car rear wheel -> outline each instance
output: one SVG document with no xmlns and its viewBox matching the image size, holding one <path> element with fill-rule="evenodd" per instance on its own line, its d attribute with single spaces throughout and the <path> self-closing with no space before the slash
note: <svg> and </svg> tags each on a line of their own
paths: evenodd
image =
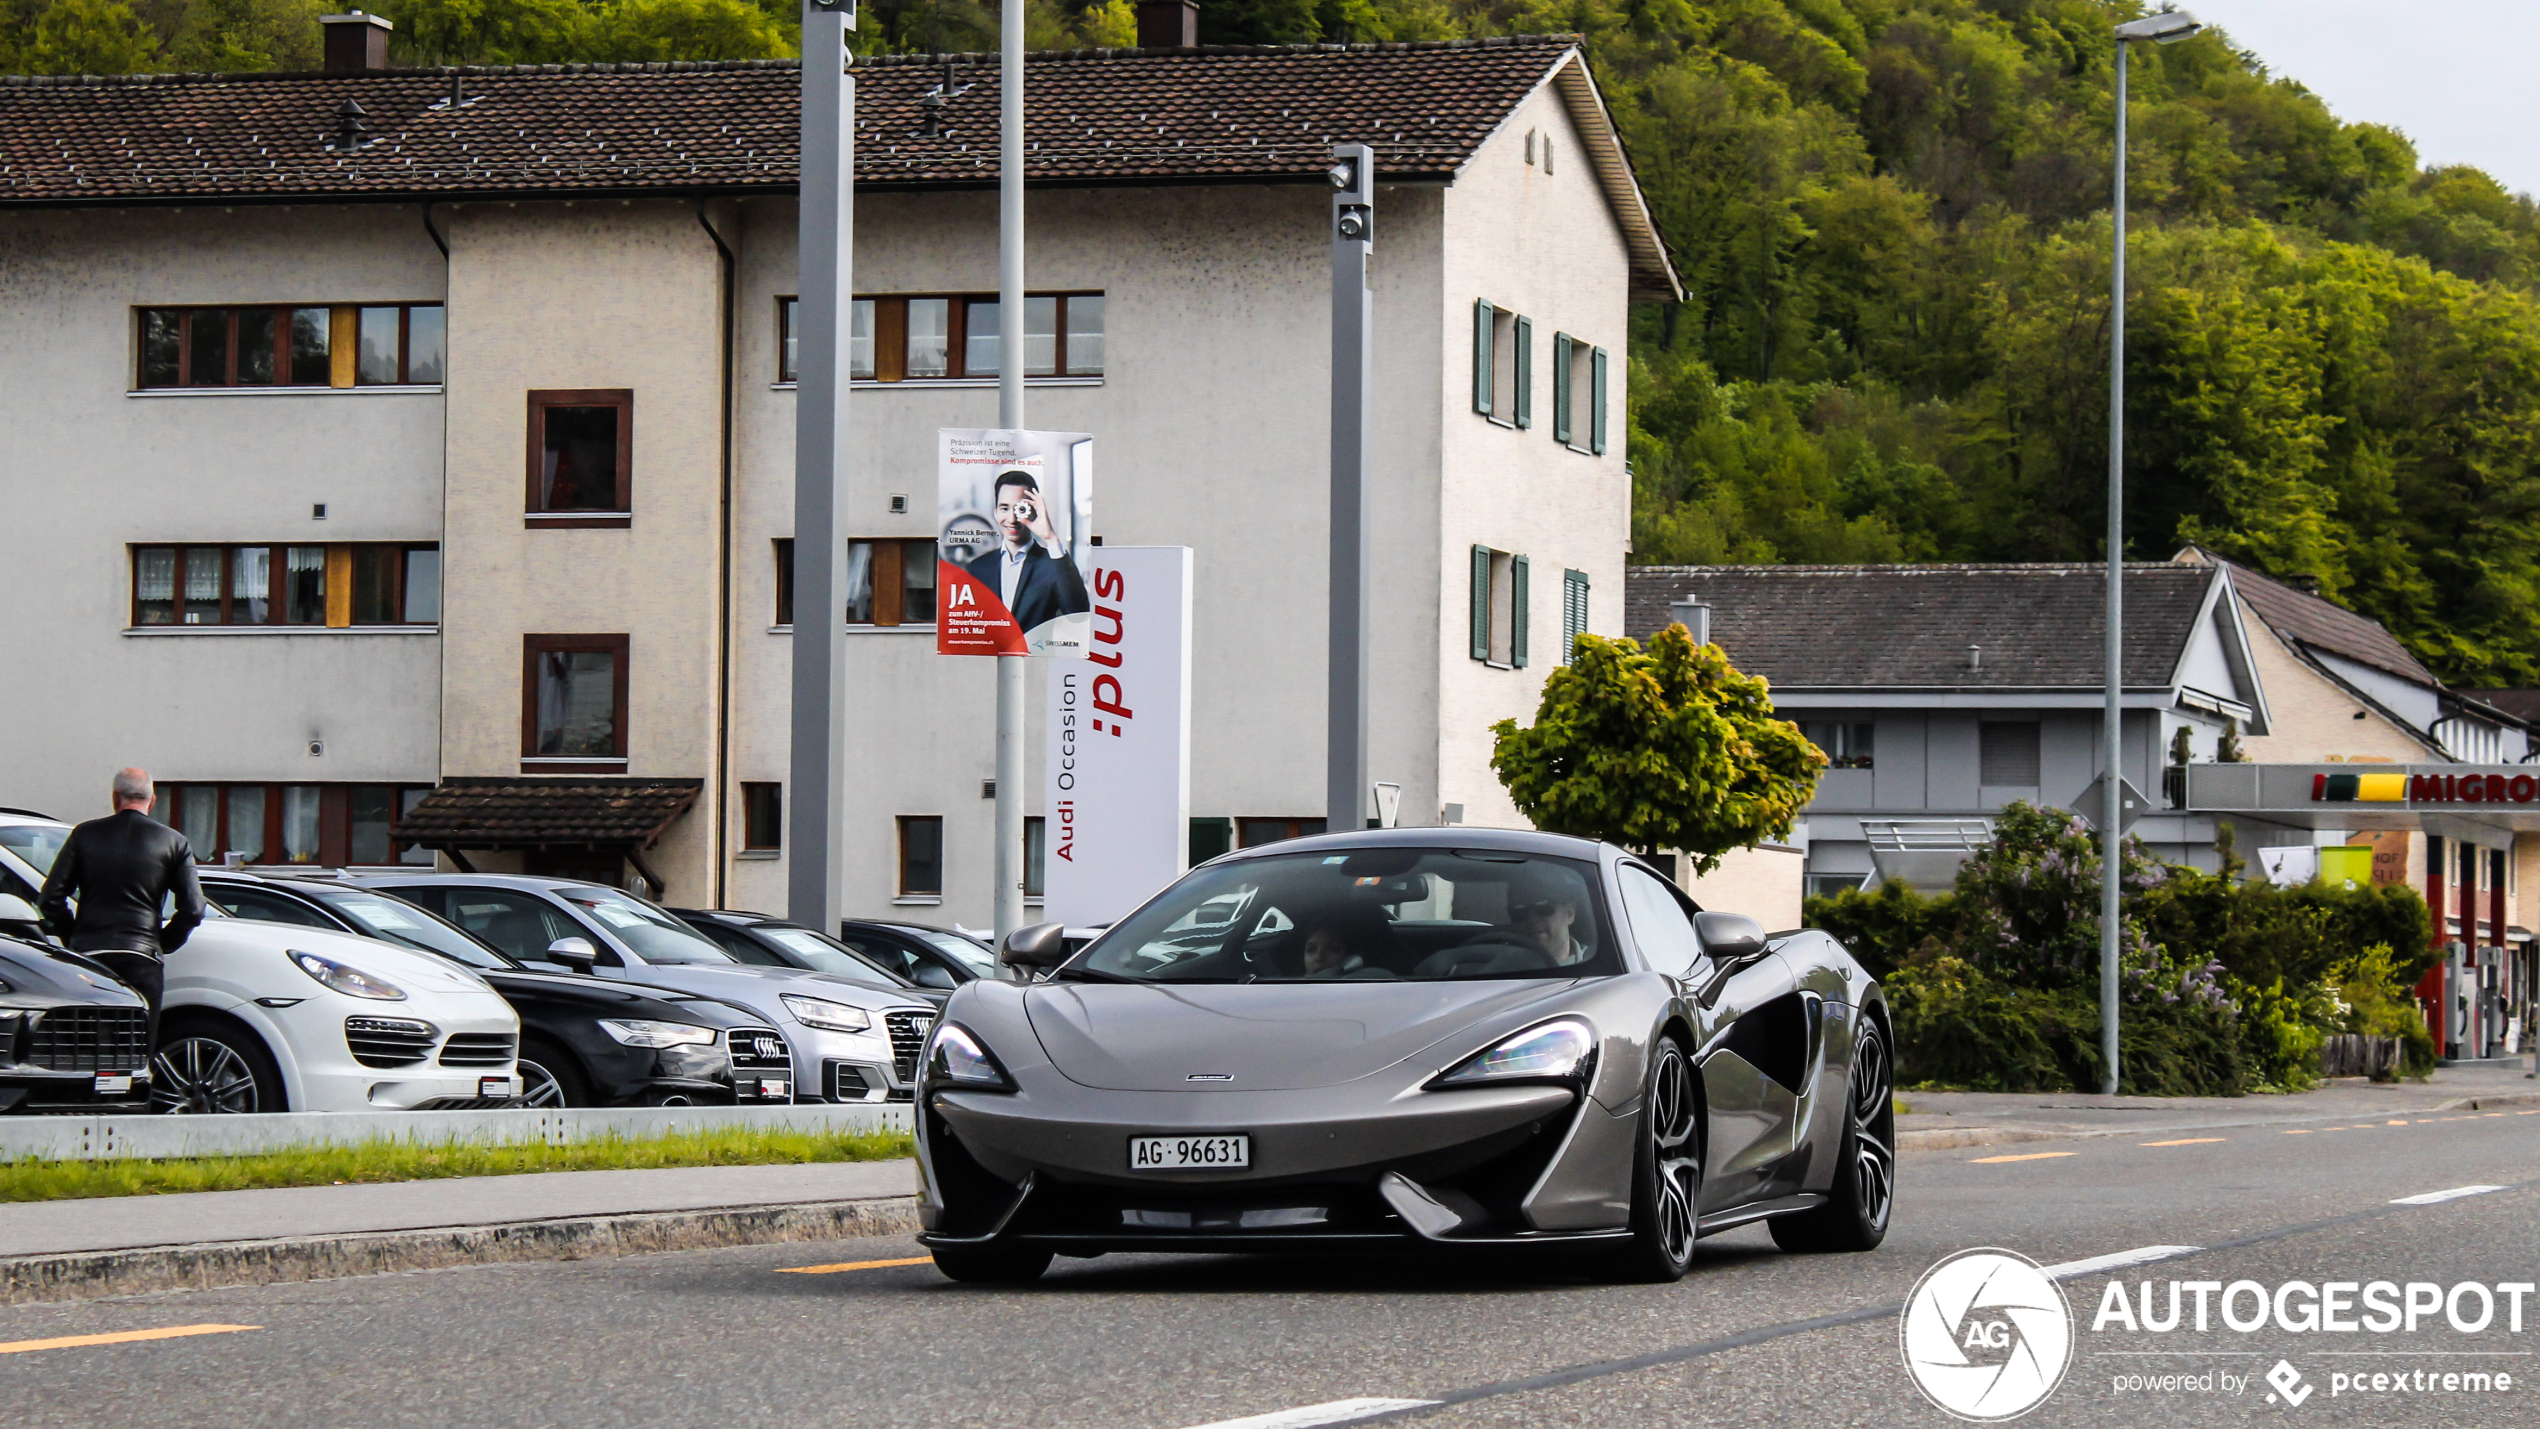
<svg viewBox="0 0 2540 1429">
<path fill-rule="evenodd" d="M 178 1022 L 169 1029 L 152 1061 L 151 1099 L 154 1110 L 163 1114 L 246 1114 L 288 1111 L 280 1074 L 269 1052 L 256 1037 L 237 1029 L 211 1022 Z"/>
<path fill-rule="evenodd" d="M 1611 1269 L 1617 1279 L 1664 1284 L 1681 1279 L 1691 1266 L 1698 1229 L 1703 1184 L 1699 1100 L 1689 1061 L 1678 1041 L 1662 1038 L 1653 1054 L 1645 1088 L 1634 1162 L 1630 1242 L 1615 1254 Z"/>
<path fill-rule="evenodd" d="M 950 1279 L 963 1283 L 1006 1284 L 1026 1283 L 1037 1279 L 1046 1271 L 1054 1255 L 1049 1250 L 1031 1250 L 1014 1247 L 939 1247 L 931 1251 L 936 1268 Z"/>
<path fill-rule="evenodd" d="M 1877 1021 L 1863 1014 L 1855 1050 L 1846 1126 L 1829 1203 L 1812 1210 L 1773 1220 L 1769 1225 L 1777 1246 L 1791 1252 L 1854 1252 L 1871 1250 L 1882 1242 L 1892 1211 L 1895 1165 L 1893 1123 L 1893 1068 L 1884 1035 Z"/>
<path fill-rule="evenodd" d="M 523 1041 L 517 1064 L 523 1087 L 522 1105 L 536 1108 L 583 1107 L 593 1105 L 587 1083 L 570 1056 L 554 1045 L 541 1039 Z"/>
</svg>

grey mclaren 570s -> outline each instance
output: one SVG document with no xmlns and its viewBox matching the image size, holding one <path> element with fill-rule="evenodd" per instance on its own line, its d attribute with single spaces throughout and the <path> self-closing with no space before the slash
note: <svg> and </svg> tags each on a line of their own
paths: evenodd
<svg viewBox="0 0 2540 1429">
<path fill-rule="evenodd" d="M 1611 845 L 1530 832 L 1422 828 L 1300 838 L 1221 857 L 1194 870 L 1072 954 L 1056 924 L 1017 931 L 1000 955 L 1032 980 L 967 982 L 952 995 L 924 1050 L 917 1093 L 923 1241 L 954 1280 L 1029 1280 L 1061 1255 L 1535 1246 L 1575 1272 L 1636 1281 L 1681 1278 L 1701 1235 L 1763 1219 L 1787 1251 L 1870 1250 L 1886 1233 L 1893 1191 L 1892 1035 L 1881 989 L 1836 939 L 1811 930 L 1768 936 L 1752 918 L 1701 910 L 1645 862 Z"/>
</svg>

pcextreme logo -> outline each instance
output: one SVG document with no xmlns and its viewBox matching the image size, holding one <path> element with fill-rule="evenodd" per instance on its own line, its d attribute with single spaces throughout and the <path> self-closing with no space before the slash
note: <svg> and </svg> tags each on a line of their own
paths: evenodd
<svg viewBox="0 0 2540 1429">
<path fill-rule="evenodd" d="M 1952 1416 L 1976 1423 L 2013 1420 L 2041 1404 L 2057 1389 L 2072 1361 L 2074 1330 L 2071 1310 L 2059 1287 L 2033 1260 L 2007 1249 L 1979 1248 L 1958 1252 L 1935 1265 L 1918 1280 L 1900 1316 L 1900 1350 L 1909 1375 L 1930 1403 Z"/>
</svg>

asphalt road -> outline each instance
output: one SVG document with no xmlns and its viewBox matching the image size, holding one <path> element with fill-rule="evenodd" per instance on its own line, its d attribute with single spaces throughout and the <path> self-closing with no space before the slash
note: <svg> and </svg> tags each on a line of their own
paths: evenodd
<svg viewBox="0 0 2540 1429">
<path fill-rule="evenodd" d="M 1196 1426 L 1361 1398 L 1424 1402 L 1383 1421 L 1429 1426 L 1950 1424 L 1919 1395 L 1899 1361 L 1898 1308 L 1927 1267 L 1962 1248 L 2004 1246 L 2050 1266 L 2148 1247 L 2197 1247 L 2165 1261 L 2066 1281 L 2074 1322 L 2069 1374 L 2025 1423 L 2540 1424 L 2540 1294 L 2522 1294 L 2520 1334 L 2499 1291 L 2487 1329 L 2463 1334 L 2432 1310 L 2409 1333 L 2232 1330 L 2217 1311 L 2204 1332 L 2095 1328 L 2108 1282 L 2151 1283 L 2162 1312 L 2171 1282 L 2425 1282 L 2438 1287 L 2540 1281 L 2540 1111 L 2520 1109 L 2302 1129 L 2225 1127 L 2148 1146 L 2126 1138 L 1907 1155 L 1894 1233 L 1877 1253 L 1787 1257 L 1756 1228 L 1714 1238 L 1685 1282 L 1663 1287 L 1588 1284 L 1536 1265 L 1160 1257 L 1065 1261 L 1027 1290 L 983 1290 L 944 1282 L 905 1239 L 774 1246 L 571 1263 L 531 1264 L 0 1310 L 0 1401 L 9 1425 L 527 1425 Z M 22 1349 L 28 1341 L 226 1326 L 172 1338 Z M 2510 1374 L 2510 1390 L 2445 1392 L 2445 1373 Z M 2474 1186 L 2501 1187 L 2420 1206 L 2396 1199 Z M 2281 1360 L 2289 1396 L 2270 1402 L 2267 1375 Z M 2119 1391 L 2121 1377 L 2172 1378 L 2165 1388 Z M 2476 1293 L 2453 1301 L 2474 1322 Z"/>
</svg>

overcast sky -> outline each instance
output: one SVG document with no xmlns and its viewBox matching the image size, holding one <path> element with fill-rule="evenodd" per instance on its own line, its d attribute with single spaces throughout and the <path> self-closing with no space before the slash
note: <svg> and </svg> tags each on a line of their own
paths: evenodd
<svg viewBox="0 0 2540 1429">
<path fill-rule="evenodd" d="M 2274 76 L 2298 80 L 2320 96 L 2342 120 L 2382 123 L 2405 132 L 2428 164 L 2467 163 L 2483 168 L 2512 190 L 2540 193 L 2540 85 L 2533 84 L 2533 66 L 2540 58 L 2540 0 L 2179 0 L 2178 7 L 2226 30 L 2236 45 L 2256 53 Z"/>
</svg>

